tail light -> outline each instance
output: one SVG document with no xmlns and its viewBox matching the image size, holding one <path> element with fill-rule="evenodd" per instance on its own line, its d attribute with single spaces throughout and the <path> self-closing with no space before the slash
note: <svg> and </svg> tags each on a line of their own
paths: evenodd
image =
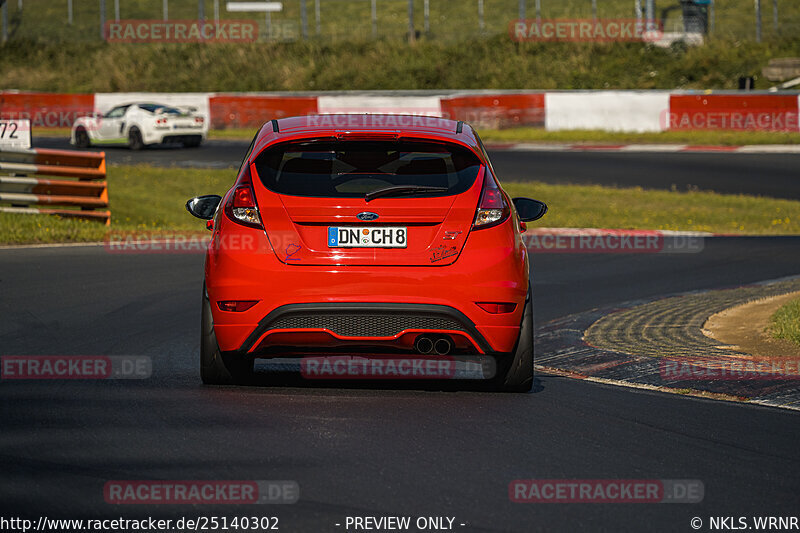
<svg viewBox="0 0 800 533">
<path fill-rule="evenodd" d="M 159 126 L 165 126 L 167 123 L 167 119 L 165 118 L 161 118 L 156 120 L 156 125 Z"/>
<path fill-rule="evenodd" d="M 492 314 L 503 314 L 512 313 L 516 308 L 516 303 L 490 302 L 476 302 L 476 305 L 486 312 Z"/>
<path fill-rule="evenodd" d="M 255 198 L 249 166 L 248 165 L 238 180 L 232 193 L 229 197 L 225 207 L 225 211 L 229 219 L 238 224 L 259 229 L 263 229 L 263 227 Z"/>
<path fill-rule="evenodd" d="M 202 124 L 204 122 L 204 118 L 202 117 L 195 117 L 195 123 L 200 124 Z"/>
<path fill-rule="evenodd" d="M 254 306 L 260 301 L 257 300 L 250 300 L 246 301 L 219 301 L 218 306 L 220 310 L 228 312 L 243 312 L 248 310 Z"/>
<path fill-rule="evenodd" d="M 504 195 L 487 169 L 484 169 L 484 181 L 482 194 L 473 225 L 473 229 L 482 229 L 495 226 L 505 221 L 510 216 L 510 209 Z"/>
</svg>

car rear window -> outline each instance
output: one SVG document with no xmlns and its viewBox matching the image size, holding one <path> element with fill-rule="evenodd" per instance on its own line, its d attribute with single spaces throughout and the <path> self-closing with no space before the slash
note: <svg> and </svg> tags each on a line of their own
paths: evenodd
<svg viewBox="0 0 800 533">
<path fill-rule="evenodd" d="M 151 113 L 162 114 L 181 115 L 182 113 L 179 109 L 157 104 L 140 104 L 137 106 Z"/>
<path fill-rule="evenodd" d="M 463 193 L 471 187 L 477 177 L 481 163 L 478 157 L 466 148 L 446 143 L 406 141 L 379 141 L 329 140 L 281 143 L 274 145 L 260 154 L 255 161 L 256 172 L 268 190 L 281 194 L 310 197 L 355 198 L 386 187 L 408 185 L 446 188 L 447 192 L 423 193 L 413 195 L 421 197 L 445 196 Z"/>
</svg>

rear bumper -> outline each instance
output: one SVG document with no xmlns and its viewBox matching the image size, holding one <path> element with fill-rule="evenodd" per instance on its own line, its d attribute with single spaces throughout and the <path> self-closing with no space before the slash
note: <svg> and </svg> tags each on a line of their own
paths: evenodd
<svg viewBox="0 0 800 533">
<path fill-rule="evenodd" d="M 212 239 L 206 262 L 206 284 L 211 303 L 216 336 L 221 350 L 266 357 L 272 347 L 345 347 L 368 346 L 393 350 L 412 349 L 414 338 L 423 332 L 449 335 L 464 354 L 506 354 L 512 352 L 516 343 L 529 284 L 527 251 L 517 235 L 503 226 L 472 233 L 457 261 L 447 266 L 391 266 L 369 267 L 286 264 L 278 260 L 262 231 L 243 227 L 237 241 L 247 250 L 238 253 Z M 226 312 L 219 309 L 217 302 L 229 300 L 258 300 L 257 304 L 246 312 Z M 512 313 L 492 314 L 477 306 L 477 302 L 514 302 L 517 306 Z"/>
<path fill-rule="evenodd" d="M 200 128 L 187 128 L 175 129 L 169 128 L 157 129 L 153 128 L 142 132 L 144 144 L 162 144 L 182 142 L 189 139 L 197 139 L 204 141 L 207 136 L 207 131 Z"/>
<path fill-rule="evenodd" d="M 267 315 L 252 332 L 239 349 L 239 353 L 268 354 L 272 348 L 305 346 L 310 347 L 344 347 L 367 346 L 411 350 L 417 336 L 424 333 L 446 335 L 454 340 L 457 349 L 484 354 L 493 351 L 490 345 L 468 317 L 456 309 L 441 305 L 389 303 L 315 303 L 311 304 L 291 304 L 279 307 Z"/>
<path fill-rule="evenodd" d="M 188 133 L 184 134 L 180 133 L 171 133 L 162 137 L 161 142 L 163 144 L 183 143 L 193 141 L 202 141 L 204 138 L 202 134 L 196 133 Z"/>
</svg>

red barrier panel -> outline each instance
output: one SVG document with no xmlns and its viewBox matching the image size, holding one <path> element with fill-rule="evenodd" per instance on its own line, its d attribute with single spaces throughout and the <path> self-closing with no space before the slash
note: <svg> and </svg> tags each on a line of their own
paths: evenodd
<svg viewBox="0 0 800 533">
<path fill-rule="evenodd" d="M 708 94 L 704 95 L 671 95 L 670 110 L 664 113 L 661 120 L 665 129 L 680 130 L 735 130 L 800 132 L 797 95 Z M 443 117 L 466 121 L 479 128 L 544 127 L 546 113 L 544 93 L 520 93 L 516 94 L 461 95 L 441 98 L 441 108 Z M 272 119 L 290 116 L 317 114 L 317 96 L 295 96 L 224 94 L 209 97 L 211 127 L 216 129 L 235 128 L 255 128 Z M 30 119 L 33 128 L 70 128 L 77 117 L 92 114 L 94 110 L 94 95 L 0 91 L 0 119 Z"/>
<path fill-rule="evenodd" d="M 735 130 L 795 132 L 800 130 L 798 119 L 798 97 L 794 95 L 746 95 L 711 94 L 707 95 L 671 95 L 670 100 L 670 110 L 662 119 L 666 130 Z"/>
<path fill-rule="evenodd" d="M 21 92 L 0 92 L 0 118 L 11 119 L 30 119 L 32 128 L 70 128 L 78 117 L 92 114 L 94 110 L 94 94 L 68 94 Z"/>
<path fill-rule="evenodd" d="M 465 121 L 478 128 L 498 129 L 523 126 L 534 127 L 543 127 L 545 120 L 545 98 L 543 93 L 529 94 L 468 95 L 442 98 L 441 105 L 443 117 L 452 119 Z"/>
<path fill-rule="evenodd" d="M 211 121 L 211 127 L 215 129 L 238 128 L 255 128 L 259 127 L 269 120 L 293 116 L 299 116 L 317 113 L 317 98 L 313 96 L 296 96 L 244 95 L 217 95 L 209 98 Z"/>
</svg>

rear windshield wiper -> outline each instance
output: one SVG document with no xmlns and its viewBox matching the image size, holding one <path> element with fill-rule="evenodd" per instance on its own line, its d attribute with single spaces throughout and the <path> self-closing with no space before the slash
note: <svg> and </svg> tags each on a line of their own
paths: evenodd
<svg viewBox="0 0 800 533">
<path fill-rule="evenodd" d="M 412 185 L 398 185 L 375 190 L 370 192 L 365 195 L 365 199 L 367 202 L 382 197 L 398 196 L 422 193 L 435 193 L 448 192 L 449 188 L 444 187 L 420 186 Z"/>
</svg>

